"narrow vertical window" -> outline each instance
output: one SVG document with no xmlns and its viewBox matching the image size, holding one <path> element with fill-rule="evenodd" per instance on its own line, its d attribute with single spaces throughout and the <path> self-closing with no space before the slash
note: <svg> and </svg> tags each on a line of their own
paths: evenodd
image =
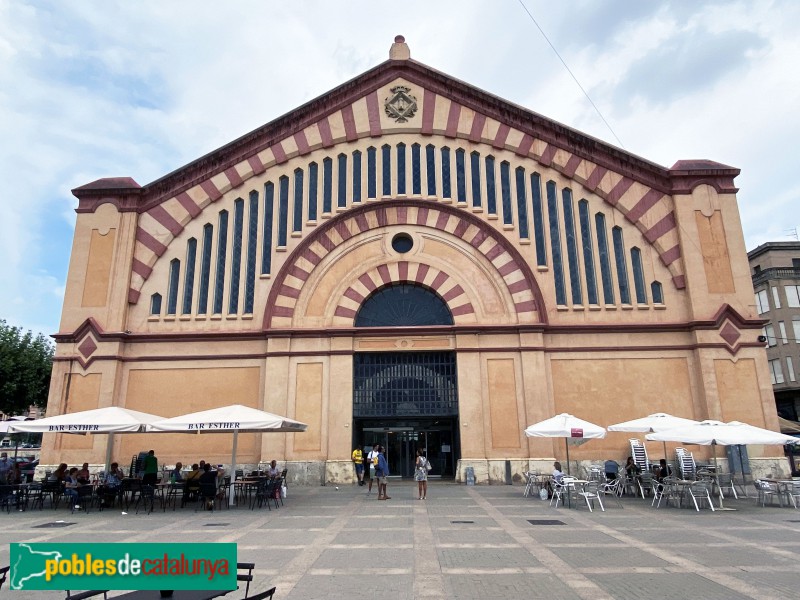
<svg viewBox="0 0 800 600">
<path fill-rule="evenodd" d="M 256 263 L 259 200 L 257 191 L 253 190 L 249 195 L 248 228 L 247 264 L 245 286 L 245 293 L 244 314 L 251 314 L 253 312 Z"/>
<path fill-rule="evenodd" d="M 598 297 L 592 243 L 592 235 L 588 200 L 582 199 L 578 204 L 581 233 L 581 241 L 587 289 L 588 301 L 590 305 L 598 305 Z"/>
<path fill-rule="evenodd" d="M 493 156 L 487 156 L 485 159 L 485 166 L 487 198 L 487 208 L 488 214 L 495 215 L 497 214 L 495 182 L 495 160 Z"/>
<path fill-rule="evenodd" d="M 294 191 L 293 214 L 293 224 L 292 228 L 293 232 L 302 232 L 303 206 L 304 171 L 300 168 L 299 168 L 294 171 Z"/>
<path fill-rule="evenodd" d="M 376 170 L 376 154 L 377 152 L 375 147 L 369 147 L 367 150 L 367 170 L 368 198 L 377 198 Z"/>
<path fill-rule="evenodd" d="M 414 143 L 411 148 L 412 150 L 412 195 L 421 195 L 421 148 L 418 143 Z"/>
<path fill-rule="evenodd" d="M 176 315 L 179 282 L 180 274 L 180 260 L 176 258 L 170 261 L 167 310 L 167 315 Z"/>
<path fill-rule="evenodd" d="M 562 193 L 563 216 L 569 271 L 571 294 L 573 304 L 583 304 L 581 279 L 580 274 L 580 266 L 575 228 L 575 224 L 573 208 L 572 194 L 570 188 L 563 188 Z"/>
<path fill-rule="evenodd" d="M 470 154 L 471 162 L 471 179 L 472 201 L 473 207 L 481 207 L 481 186 L 480 155 L 476 150 Z"/>
<path fill-rule="evenodd" d="M 309 181 L 308 210 L 308 219 L 311 221 L 317 221 L 318 189 L 318 164 L 315 162 L 310 163 L 308 168 L 309 172 Z"/>
<path fill-rule="evenodd" d="M 406 145 L 403 143 L 398 143 L 396 147 L 397 157 L 397 195 L 406 195 Z"/>
<path fill-rule="evenodd" d="M 465 152 L 462 148 L 456 149 L 456 171 L 457 193 L 457 202 L 462 203 L 467 203 L 466 192 L 465 153 Z"/>
<path fill-rule="evenodd" d="M 332 210 L 332 180 L 333 176 L 332 171 L 332 159 L 328 157 L 323 160 L 323 214 L 330 214 Z"/>
<path fill-rule="evenodd" d="M 451 185 L 451 174 L 450 153 L 450 149 L 446 147 L 441 148 L 442 174 L 442 198 L 452 198 Z"/>
<path fill-rule="evenodd" d="M 623 236 L 621 227 L 617 226 L 612 228 L 612 235 L 616 265 L 618 284 L 620 295 L 620 300 L 622 304 L 630 304 L 631 302 L 627 270 L 627 263 L 625 255 Z"/>
<path fill-rule="evenodd" d="M 527 213 L 527 202 L 525 184 L 525 171 L 523 167 L 519 167 L 515 170 L 516 178 L 516 190 L 520 239 L 529 239 L 529 227 Z"/>
<path fill-rule="evenodd" d="M 210 224 L 205 224 L 203 230 L 203 241 L 198 305 L 197 314 L 206 314 L 208 309 L 208 302 L 210 275 L 211 262 L 213 238 L 213 226 Z"/>
<path fill-rule="evenodd" d="M 647 304 L 647 297 L 640 249 L 636 247 L 632 247 L 630 252 L 635 286 L 636 300 L 638 304 Z"/>
<path fill-rule="evenodd" d="M 162 296 L 158 293 L 151 294 L 150 314 L 154 316 L 159 316 L 161 312 L 162 304 Z"/>
<path fill-rule="evenodd" d="M 228 211 L 222 210 L 219 214 L 219 220 L 217 242 L 217 257 L 215 279 L 214 302 L 214 314 L 221 314 L 224 300 L 223 296 L 227 254 L 227 239 L 228 217 Z"/>
<path fill-rule="evenodd" d="M 232 239 L 231 272 L 229 296 L 229 305 L 228 310 L 229 314 L 237 314 L 238 310 L 241 264 L 242 247 L 243 243 L 243 234 L 244 200 L 240 198 L 234 201 L 234 221 Z"/>
<path fill-rule="evenodd" d="M 268 181 L 265 185 L 264 218 L 263 223 L 262 257 L 261 266 L 261 274 L 271 274 L 271 254 L 273 234 L 274 192 L 274 184 Z"/>
<path fill-rule="evenodd" d="M 347 206 L 347 156 L 344 154 L 339 154 L 337 158 L 338 168 L 337 180 L 338 184 L 337 189 L 337 208 L 343 208 Z"/>
<path fill-rule="evenodd" d="M 605 217 L 603 213 L 599 212 L 595 214 L 595 224 L 598 247 L 598 252 L 600 263 L 601 277 L 603 289 L 604 303 L 608 305 L 614 304 L 614 298 L 613 279 L 611 269 L 611 261 L 607 237 Z"/>
<path fill-rule="evenodd" d="M 361 202 L 362 198 L 361 194 L 362 172 L 362 154 L 359 150 L 355 150 L 352 154 L 352 200 L 354 203 Z"/>
<path fill-rule="evenodd" d="M 651 283 L 651 292 L 654 304 L 664 304 L 663 291 L 662 284 L 656 280 Z"/>
<path fill-rule="evenodd" d="M 541 179 L 539 174 L 534 172 L 530 177 L 532 196 L 533 218 L 537 266 L 547 266 L 546 244 L 543 213 L 541 187 Z"/>
<path fill-rule="evenodd" d="M 563 269 L 562 255 L 560 241 L 557 194 L 556 183 L 553 181 L 547 181 L 546 187 L 551 247 L 551 251 L 553 263 L 553 270 L 557 305 L 566 305 L 566 298 Z"/>
<path fill-rule="evenodd" d="M 427 181 L 427 196 L 436 196 L 436 179 L 435 156 L 435 148 L 432 144 L 426 145 L 426 159 Z"/>
<path fill-rule="evenodd" d="M 382 145 L 382 190 L 383 196 L 391 196 L 391 148 L 388 144 Z"/>
<path fill-rule="evenodd" d="M 196 238 L 190 238 L 187 243 L 186 265 L 186 269 L 184 281 L 183 297 L 182 314 L 191 314 L 193 301 L 193 292 L 195 272 L 196 260 L 197 242 Z"/>
<path fill-rule="evenodd" d="M 278 247 L 287 247 L 288 209 L 289 179 L 286 175 L 279 178 L 279 196 L 278 219 Z"/>
<path fill-rule="evenodd" d="M 510 164 L 506 161 L 502 161 L 500 165 L 501 183 L 501 196 L 503 212 L 503 223 L 506 225 L 513 225 L 513 212 L 511 196 L 510 175 Z"/>
</svg>

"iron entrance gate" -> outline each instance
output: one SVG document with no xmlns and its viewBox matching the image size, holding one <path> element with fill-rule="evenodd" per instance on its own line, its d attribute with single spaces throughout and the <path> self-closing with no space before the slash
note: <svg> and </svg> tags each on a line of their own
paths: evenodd
<svg viewBox="0 0 800 600">
<path fill-rule="evenodd" d="M 423 449 L 432 465 L 431 476 L 453 476 L 458 458 L 458 403 L 455 352 L 394 352 L 390 353 L 361 353 L 354 355 L 354 445 L 371 446 L 374 442 L 386 446 L 391 474 L 412 477 L 415 451 Z"/>
</svg>

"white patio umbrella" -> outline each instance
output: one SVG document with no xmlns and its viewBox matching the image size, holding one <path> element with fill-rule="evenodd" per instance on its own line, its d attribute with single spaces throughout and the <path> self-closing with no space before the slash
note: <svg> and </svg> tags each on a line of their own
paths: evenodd
<svg viewBox="0 0 800 600">
<path fill-rule="evenodd" d="M 20 416 L 11 416 L 8 420 L 0 421 L 0 434 L 5 434 L 10 432 L 9 427 L 12 423 L 21 421 L 32 420 L 32 417 Z M 15 442 L 14 455 L 15 462 L 17 457 L 19 447 L 19 443 L 18 438 Z"/>
<path fill-rule="evenodd" d="M 236 462 L 236 456 L 239 433 L 292 432 L 304 432 L 307 428 L 307 424 L 257 409 L 237 404 L 212 409 L 160 420 L 147 425 L 147 432 L 175 432 L 196 434 L 233 433 L 233 443 L 231 463 L 231 474 L 235 478 Z M 230 501 L 235 504 L 234 489 L 231 485 L 230 494 Z"/>
<path fill-rule="evenodd" d="M 567 472 L 570 473 L 569 456 L 569 444 L 579 445 L 591 439 L 603 439 L 607 433 L 604 428 L 566 413 L 563 413 L 549 419 L 534 424 L 525 429 L 526 437 L 539 437 L 564 438 L 567 456 Z"/>
<path fill-rule="evenodd" d="M 716 445 L 777 445 L 792 444 L 800 442 L 797 438 L 736 421 L 727 423 L 711 420 L 706 420 L 695 425 L 667 430 L 646 435 L 646 439 L 653 441 L 677 441 L 687 444 L 712 445 L 715 467 L 718 467 L 716 452 Z"/>
<path fill-rule="evenodd" d="M 678 417 L 665 413 L 654 413 L 645 417 L 608 426 L 608 431 L 627 432 L 658 432 L 679 427 L 686 427 L 700 423 L 694 420 Z M 666 441 L 663 442 L 665 460 L 669 460 L 666 448 Z"/>
<path fill-rule="evenodd" d="M 63 414 L 30 421 L 17 422 L 9 426 L 9 431 L 36 433 L 63 433 L 83 435 L 92 434 L 110 434 L 107 443 L 105 469 L 108 471 L 113 443 L 113 433 L 132 433 L 144 431 L 146 424 L 160 420 L 160 416 L 119 407 L 112 406 L 102 408 Z"/>
</svg>

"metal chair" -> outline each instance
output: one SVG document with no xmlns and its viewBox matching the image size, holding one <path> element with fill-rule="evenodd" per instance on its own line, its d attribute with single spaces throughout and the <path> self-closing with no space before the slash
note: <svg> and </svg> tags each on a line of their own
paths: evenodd
<svg viewBox="0 0 800 600">
<path fill-rule="evenodd" d="M 645 498 L 647 492 L 655 493 L 654 486 L 654 480 L 653 475 L 649 472 L 643 471 L 638 478 L 638 482 L 639 490 L 643 498 Z"/>
<path fill-rule="evenodd" d="M 148 485 L 141 485 L 140 492 L 135 504 L 135 512 L 138 513 L 140 503 L 143 504 L 147 514 L 151 514 L 153 512 L 155 503 L 155 490 L 154 486 Z"/>
<path fill-rule="evenodd" d="M 800 482 L 787 483 L 784 491 L 787 497 L 787 500 L 791 502 L 795 509 L 798 509 L 798 504 L 800 501 Z"/>
<path fill-rule="evenodd" d="M 273 597 L 277 587 L 273 587 L 270 589 L 259 593 L 249 597 L 249 600 L 271 600 Z"/>
<path fill-rule="evenodd" d="M 0 590 L 7 579 L 7 575 L 10 569 L 10 566 L 7 566 L 0 568 Z"/>
<path fill-rule="evenodd" d="M 551 484 L 553 492 L 550 502 L 550 506 L 553 506 L 553 501 L 555 501 L 555 508 L 557 508 L 560 500 L 563 506 L 564 503 L 563 496 L 569 493 L 569 486 L 572 479 L 570 478 L 564 477 L 560 479 L 552 479 Z"/>
<path fill-rule="evenodd" d="M 237 581 L 242 581 L 247 583 L 246 587 L 245 594 L 242 598 L 248 598 L 250 584 L 253 580 L 252 572 L 255 567 L 254 563 L 237 562 L 237 577 Z M 239 573 L 238 571 L 245 571 L 246 569 L 247 573 Z"/>
<path fill-rule="evenodd" d="M 699 508 L 698 499 L 702 505 L 702 503 L 707 501 L 709 508 L 713 511 L 715 511 L 710 494 L 710 484 L 705 481 L 694 481 L 689 488 L 689 493 L 694 503 L 696 509 L 699 513 Z"/>
<path fill-rule="evenodd" d="M 599 488 L 598 493 L 604 497 L 611 495 L 616 501 L 618 505 L 622 508 L 620 497 L 622 493 L 622 485 L 623 481 L 622 477 L 618 477 L 612 481 L 601 484 Z"/>
<path fill-rule="evenodd" d="M 762 507 L 765 506 L 766 500 L 769 496 L 770 499 L 777 497 L 778 500 L 781 507 L 783 506 L 783 502 L 776 486 L 775 488 L 768 482 L 757 479 L 753 482 L 758 492 L 757 503 L 761 503 Z M 772 500 L 770 500 L 770 504 L 772 504 Z"/>
<path fill-rule="evenodd" d="M 67 590 L 65 600 L 82 600 L 102 595 L 104 599 L 107 598 L 107 594 L 108 590 L 93 590 L 75 593 Z"/>
<path fill-rule="evenodd" d="M 595 499 L 599 504 L 601 509 L 604 513 L 604 508 L 599 490 L 600 484 L 596 481 L 589 481 L 588 483 L 584 484 L 582 489 L 577 492 L 577 496 L 583 497 L 590 511 L 593 512 L 593 506 Z"/>
<path fill-rule="evenodd" d="M 720 473 L 716 478 L 716 483 L 719 489 L 721 497 L 724 498 L 723 491 L 728 489 L 732 493 L 734 498 L 738 500 L 738 495 L 734 485 L 733 479 L 733 475 L 728 473 Z"/>
<path fill-rule="evenodd" d="M 539 478 L 539 474 L 532 472 L 525 472 L 524 476 L 526 480 L 526 486 L 523 495 L 524 497 L 528 497 L 533 491 L 535 487 L 537 491 L 541 489 L 541 482 Z"/>
</svg>

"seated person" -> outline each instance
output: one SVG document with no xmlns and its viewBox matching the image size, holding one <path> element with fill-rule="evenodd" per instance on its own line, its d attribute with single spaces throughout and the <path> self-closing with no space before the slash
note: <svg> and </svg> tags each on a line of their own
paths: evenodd
<svg viewBox="0 0 800 600">
<path fill-rule="evenodd" d="M 625 469 L 627 476 L 632 478 L 641 473 L 641 469 L 635 462 L 632 456 L 629 456 L 627 459 L 624 469 Z"/>
<path fill-rule="evenodd" d="M 89 484 L 91 476 L 89 470 L 89 466 L 87 462 L 82 465 L 81 469 L 77 471 L 77 479 L 80 484 L 83 485 Z"/>
<path fill-rule="evenodd" d="M 118 463 L 114 462 L 110 465 L 109 473 L 105 474 L 103 483 L 98 491 L 102 498 L 103 498 L 102 503 L 109 506 L 113 505 L 115 499 L 119 492 L 124 475 L 122 471 L 119 467 Z"/>
<path fill-rule="evenodd" d="M 667 464 L 666 459 L 660 459 L 659 466 L 656 472 L 656 480 L 661 481 L 666 477 L 670 476 L 672 473 L 671 468 Z"/>
<path fill-rule="evenodd" d="M 198 489 L 199 487 L 199 480 L 202 472 L 198 463 L 192 464 L 192 468 L 185 478 L 185 482 L 189 488 Z"/>
<path fill-rule="evenodd" d="M 615 461 L 611 460 L 607 460 L 604 464 L 604 469 L 607 481 L 612 481 L 618 478 L 619 471 L 619 466 Z"/>
<path fill-rule="evenodd" d="M 216 471 L 211 469 L 211 464 L 206 463 L 203 468 L 203 472 L 200 476 L 198 482 L 200 487 L 208 488 L 209 490 L 213 489 L 215 495 L 217 490 L 217 475 Z M 206 509 L 209 510 L 213 509 L 214 495 L 203 494 L 206 501 Z"/>
<path fill-rule="evenodd" d="M 551 479 L 546 482 L 546 487 L 548 491 L 548 497 L 552 498 L 554 487 L 553 482 L 562 483 L 564 475 L 560 462 L 556 461 L 554 464 L 554 469 L 552 473 Z"/>
<path fill-rule="evenodd" d="M 279 476 L 280 475 L 280 471 L 277 467 L 277 463 L 274 459 L 270 462 L 270 466 L 268 470 L 267 469 L 267 474 L 270 478 L 274 478 Z"/>
<path fill-rule="evenodd" d="M 75 508 L 79 508 L 78 503 L 78 495 L 77 488 L 81 485 L 78 480 L 77 474 L 79 470 L 75 467 L 72 467 L 64 480 L 65 489 L 64 490 L 65 495 L 69 498 Z"/>
<path fill-rule="evenodd" d="M 13 464 L 11 468 L 7 472 L 7 483 L 10 485 L 18 485 L 24 482 L 24 477 L 21 471 L 20 464 L 18 462 Z"/>
<path fill-rule="evenodd" d="M 68 465 L 65 463 L 61 463 L 55 472 L 48 476 L 48 481 L 53 481 L 61 483 L 65 480 L 68 474 Z"/>
<path fill-rule="evenodd" d="M 170 481 L 180 483 L 184 481 L 182 473 L 182 464 L 179 460 L 176 464 L 174 469 L 170 473 Z"/>
</svg>

